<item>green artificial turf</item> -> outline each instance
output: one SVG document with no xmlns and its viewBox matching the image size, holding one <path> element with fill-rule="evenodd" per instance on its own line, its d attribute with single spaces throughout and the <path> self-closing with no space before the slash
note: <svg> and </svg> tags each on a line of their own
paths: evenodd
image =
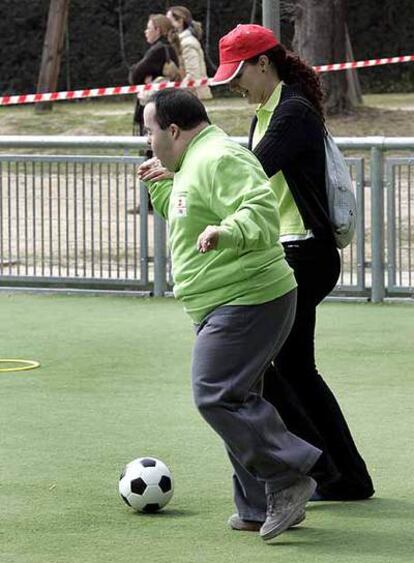
<svg viewBox="0 0 414 563">
<path fill-rule="evenodd" d="M 413 455 L 414 327 L 413 305 L 325 304 L 320 307 L 318 330 L 318 362 L 321 370 L 338 397 L 375 480 L 377 494 L 373 500 L 356 503 L 311 503 L 301 529 L 289 531 L 267 546 L 257 534 L 235 533 L 226 528 L 226 520 L 233 511 L 230 479 L 231 471 L 221 442 L 199 416 L 192 404 L 189 373 L 193 337 L 191 324 L 175 301 L 126 298 L 0 294 L 0 358 L 21 358 L 41 361 L 41 368 L 26 372 L 0 373 L 0 563 L 102 563 L 163 562 L 167 563 L 276 562 L 383 562 L 412 561 L 414 552 L 412 526 L 414 519 Z M 171 468 L 175 479 L 175 495 L 166 509 L 158 515 L 136 515 L 117 498 L 118 475 L 125 463 L 144 454 L 162 458 Z"/>
</svg>

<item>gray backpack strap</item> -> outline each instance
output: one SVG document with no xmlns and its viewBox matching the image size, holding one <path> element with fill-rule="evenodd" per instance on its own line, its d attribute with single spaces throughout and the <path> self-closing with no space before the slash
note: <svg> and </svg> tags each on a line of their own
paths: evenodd
<svg viewBox="0 0 414 563">
<path fill-rule="evenodd" d="M 327 195 L 329 217 L 337 248 L 343 248 L 350 244 L 354 235 L 356 226 L 357 208 L 353 185 L 349 170 L 342 153 L 327 128 L 325 124 L 321 122 L 324 129 L 325 163 L 325 183 Z M 297 101 L 310 109 L 319 117 L 314 107 L 305 97 L 295 96 L 282 103 L 286 104 L 290 101 Z"/>
</svg>

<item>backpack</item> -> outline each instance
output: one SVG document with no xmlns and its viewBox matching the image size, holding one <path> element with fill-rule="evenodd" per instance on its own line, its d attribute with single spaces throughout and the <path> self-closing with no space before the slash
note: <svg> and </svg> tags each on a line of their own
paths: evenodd
<svg viewBox="0 0 414 563">
<path fill-rule="evenodd" d="M 329 216 L 333 230 L 336 246 L 341 249 L 350 244 L 353 238 L 356 226 L 357 209 L 352 180 L 344 158 L 341 152 L 330 133 L 327 131 L 324 141 L 325 147 L 325 180 L 328 202 Z"/>
<path fill-rule="evenodd" d="M 356 200 L 351 177 L 343 155 L 325 125 L 323 125 L 325 135 L 324 139 L 325 153 L 325 181 L 328 204 L 328 213 L 333 233 L 337 248 L 342 249 L 349 245 L 353 238 L 356 226 L 357 210 Z M 310 109 L 316 114 L 314 106 L 305 98 L 296 96 L 283 103 L 287 103 L 291 100 L 299 101 Z"/>
</svg>

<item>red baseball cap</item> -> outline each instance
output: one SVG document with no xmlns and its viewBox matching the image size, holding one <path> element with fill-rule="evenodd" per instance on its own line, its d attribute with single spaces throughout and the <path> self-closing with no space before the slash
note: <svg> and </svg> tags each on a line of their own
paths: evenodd
<svg viewBox="0 0 414 563">
<path fill-rule="evenodd" d="M 270 49 L 279 43 L 271 29 L 255 24 L 240 24 L 219 40 L 219 54 L 220 64 L 214 76 L 209 83 L 212 85 L 224 84 L 231 81 L 238 73 L 244 61 L 256 56 Z"/>
</svg>

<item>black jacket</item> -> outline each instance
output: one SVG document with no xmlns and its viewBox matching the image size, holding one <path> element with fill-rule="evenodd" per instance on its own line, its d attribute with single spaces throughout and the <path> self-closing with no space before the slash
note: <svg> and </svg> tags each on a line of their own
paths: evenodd
<svg viewBox="0 0 414 563">
<path fill-rule="evenodd" d="M 129 73 L 129 80 L 130 84 L 144 84 L 146 79 L 150 76 L 152 81 L 163 74 L 163 68 L 165 63 L 171 60 L 179 67 L 179 63 L 178 58 L 175 50 L 165 37 L 160 37 L 156 42 L 152 44 L 145 54 L 143 58 L 131 67 Z"/>
<path fill-rule="evenodd" d="M 280 101 L 273 114 L 268 128 L 264 136 L 254 149 L 254 153 L 260 161 L 269 178 L 281 170 L 284 176 L 307 229 L 311 229 L 316 238 L 333 240 L 332 228 L 329 218 L 325 182 L 325 157 L 324 142 L 325 128 L 317 113 L 309 105 L 309 101 L 305 98 L 298 85 L 283 85 Z M 257 122 L 256 116 L 252 122 L 249 138 L 249 148 L 251 148 L 254 130 Z"/>
</svg>

